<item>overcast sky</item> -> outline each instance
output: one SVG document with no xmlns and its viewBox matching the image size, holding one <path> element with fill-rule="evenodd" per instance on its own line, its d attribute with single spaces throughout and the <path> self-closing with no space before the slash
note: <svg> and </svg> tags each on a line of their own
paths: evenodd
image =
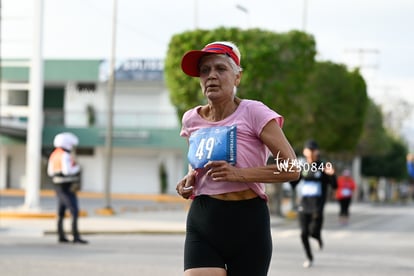
<svg viewBox="0 0 414 276">
<path fill-rule="evenodd" d="M 173 34 L 197 28 L 207 29 L 220 27 L 260 28 L 276 32 L 285 32 L 294 29 L 304 30 L 315 36 L 318 52 L 318 59 L 344 63 L 351 67 L 361 65 L 363 69 L 363 74 L 369 85 L 368 93 L 379 103 L 391 103 L 397 99 L 404 99 L 414 104 L 414 33 L 411 29 L 414 25 L 414 0 L 236 0 L 118 0 L 118 18 L 116 48 L 117 58 L 165 58 L 168 42 Z M 90 58 L 109 59 L 111 50 L 112 8 L 113 0 L 44 0 L 44 41 L 43 48 L 44 58 Z M 33 0 L 2 0 L 1 53 L 2 57 L 29 57 L 31 53 L 33 8 Z M 244 9 L 237 8 L 238 4 Z"/>
</svg>

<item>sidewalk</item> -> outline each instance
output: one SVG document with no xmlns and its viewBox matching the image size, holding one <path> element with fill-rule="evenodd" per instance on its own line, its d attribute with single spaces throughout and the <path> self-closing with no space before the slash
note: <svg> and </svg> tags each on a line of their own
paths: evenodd
<svg viewBox="0 0 414 276">
<path fill-rule="evenodd" d="M 183 199 L 174 195 L 137 195 L 113 194 L 110 198 L 119 200 L 148 201 L 152 201 L 152 204 L 141 208 L 121 208 L 111 215 L 104 215 L 96 210 L 81 210 L 79 221 L 79 229 L 82 235 L 103 234 L 185 234 L 186 217 L 191 201 Z M 41 210 L 28 210 L 20 206 L 3 207 L 0 207 L 0 235 L 28 236 L 39 236 L 52 234 L 56 235 L 56 219 L 55 210 L 51 209 Z M 7 197 L 24 197 L 24 191 L 18 190 L 1 190 L 0 195 L 2 198 Z M 78 196 L 80 201 L 83 200 L 103 198 L 103 194 L 79 192 Z M 71 217 L 67 217 L 64 222 L 65 231 L 70 232 Z M 54 197 L 53 191 L 41 191 L 41 197 Z M 272 217 L 272 225 L 282 222 L 283 218 Z"/>
<path fill-rule="evenodd" d="M 190 202 L 174 195 L 149 195 L 135 194 L 131 195 L 123 194 L 112 194 L 111 199 L 130 201 L 152 201 L 153 204 L 136 209 L 129 207 L 124 207 L 119 210 L 115 210 L 114 214 L 106 214 L 97 209 L 91 207 L 87 210 L 82 209 L 82 203 L 79 221 L 79 228 L 82 234 L 122 234 L 145 233 L 168 233 L 172 234 L 185 232 L 185 221 Z M 0 208 L 0 235 L 35 235 L 56 234 L 56 210 L 52 209 L 47 209 L 29 210 L 23 206 L 4 206 L 4 203 Z M 14 197 L 20 198 L 23 203 L 24 191 L 20 190 L 2 190 L 0 193 L 1 198 Z M 91 199 L 103 199 L 104 195 L 100 193 L 78 192 L 79 201 Z M 43 198 L 54 197 L 54 191 L 48 190 L 42 190 L 40 196 Z M 65 219 L 65 229 L 69 231 L 71 221 L 70 216 Z"/>
<path fill-rule="evenodd" d="M 184 210 L 158 211 L 154 211 L 131 213 L 122 213 L 109 216 L 91 215 L 84 217 L 80 217 L 79 222 L 79 229 L 82 235 L 97 234 L 137 234 L 141 233 L 164 234 L 180 234 L 185 233 L 185 225 L 186 211 Z M 22 235 L 39 236 L 51 234 L 56 234 L 56 218 L 4 218 L 0 216 L 0 235 L 4 234 L 11 235 Z M 69 233 L 71 219 L 67 218 L 65 221 L 65 228 Z"/>
</svg>

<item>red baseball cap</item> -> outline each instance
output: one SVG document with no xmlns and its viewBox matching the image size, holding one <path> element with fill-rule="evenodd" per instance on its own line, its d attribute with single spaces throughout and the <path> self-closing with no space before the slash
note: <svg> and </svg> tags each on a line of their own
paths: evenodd
<svg viewBox="0 0 414 276">
<path fill-rule="evenodd" d="M 199 63 L 201 58 L 207 55 L 214 54 L 224 54 L 230 57 L 236 64 L 236 65 L 240 66 L 240 60 L 241 58 L 240 53 L 236 46 L 232 43 L 226 42 L 214 42 L 207 45 L 201 50 L 193 50 L 188 52 L 184 55 L 182 59 L 181 66 L 183 72 L 190 76 L 195 77 L 200 77 L 199 70 Z"/>
</svg>

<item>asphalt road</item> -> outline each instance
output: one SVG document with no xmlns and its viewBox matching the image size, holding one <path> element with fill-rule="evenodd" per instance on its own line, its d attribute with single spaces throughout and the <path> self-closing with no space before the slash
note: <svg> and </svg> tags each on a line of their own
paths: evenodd
<svg viewBox="0 0 414 276">
<path fill-rule="evenodd" d="M 316 275 L 320 276 L 363 275 L 387 276 L 394 275 L 414 275 L 414 205 L 400 206 L 374 206 L 367 204 L 354 204 L 351 208 L 351 223 L 345 227 L 339 225 L 337 219 L 337 204 L 331 203 L 327 205 L 325 227 L 323 233 L 325 244 L 324 251 L 317 251 L 316 243 L 312 244 L 315 254 L 315 266 L 309 269 L 303 268 L 304 254 L 299 238 L 299 232 L 296 221 L 285 220 L 272 226 L 274 247 L 272 263 L 269 275 Z M 182 275 L 183 251 L 184 235 L 179 234 L 171 235 L 91 235 L 85 236 L 91 243 L 87 245 L 67 245 L 57 244 L 55 235 L 37 236 L 2 236 L 0 231 L 0 275 L 5 276 L 23 275 L 27 276 L 70 275 L 104 276 L 109 275 L 171 276 Z"/>
</svg>

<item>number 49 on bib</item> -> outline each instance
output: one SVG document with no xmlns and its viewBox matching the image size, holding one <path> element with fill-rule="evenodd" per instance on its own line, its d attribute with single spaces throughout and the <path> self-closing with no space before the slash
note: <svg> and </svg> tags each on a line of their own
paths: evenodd
<svg viewBox="0 0 414 276">
<path fill-rule="evenodd" d="M 193 168 L 202 168 L 208 161 L 213 160 L 215 161 L 222 160 L 226 161 L 232 164 L 236 164 L 236 150 L 237 144 L 236 139 L 237 135 L 236 130 L 237 130 L 236 126 L 220 126 L 222 127 L 203 128 L 192 133 L 189 139 L 189 144 L 188 159 Z"/>
</svg>

